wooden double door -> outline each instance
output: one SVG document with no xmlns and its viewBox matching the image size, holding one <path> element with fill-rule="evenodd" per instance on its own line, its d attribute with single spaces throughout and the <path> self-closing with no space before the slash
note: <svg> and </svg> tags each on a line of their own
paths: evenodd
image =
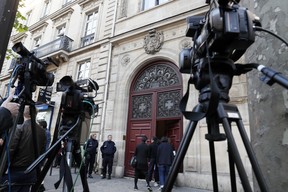
<svg viewBox="0 0 288 192">
<path fill-rule="evenodd" d="M 130 160 L 134 153 L 136 147 L 141 141 L 141 136 L 145 134 L 148 138 L 148 144 L 150 144 L 154 135 L 160 139 L 164 136 L 168 137 L 174 149 L 177 151 L 183 133 L 182 122 L 182 116 L 179 110 L 179 103 L 182 97 L 182 82 L 178 70 L 179 70 L 175 65 L 168 62 L 157 62 L 149 65 L 138 73 L 133 82 L 131 87 L 129 99 L 129 111 L 127 127 L 125 158 L 125 176 L 134 176 L 134 169 L 129 164 Z"/>
</svg>

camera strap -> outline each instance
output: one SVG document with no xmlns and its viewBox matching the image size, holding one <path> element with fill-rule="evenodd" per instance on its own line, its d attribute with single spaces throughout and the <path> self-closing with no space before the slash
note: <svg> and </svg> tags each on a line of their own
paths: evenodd
<svg viewBox="0 0 288 192">
<path fill-rule="evenodd" d="M 54 185 L 55 189 L 59 189 L 58 188 L 64 176 L 64 178 L 65 182 L 67 186 L 69 192 L 71 191 L 73 185 L 73 181 L 72 179 L 70 167 L 68 165 L 65 157 L 63 155 L 61 160 L 60 167 L 60 174 L 59 179 Z"/>
<path fill-rule="evenodd" d="M 192 78 L 191 76 L 188 81 L 188 84 L 187 89 L 185 94 L 180 101 L 179 106 L 180 110 L 185 118 L 190 120 L 193 121 L 198 121 L 205 117 L 206 114 L 201 112 L 187 111 L 186 112 L 186 108 L 189 96 L 190 90 L 190 84 L 192 84 L 193 83 Z"/>
<path fill-rule="evenodd" d="M 208 68 L 209 71 L 210 89 L 211 90 L 210 95 L 208 106 L 205 111 L 205 113 L 202 112 L 186 111 L 186 108 L 189 96 L 190 88 L 190 84 L 193 84 L 193 78 L 191 75 L 188 81 L 188 84 L 187 89 L 185 94 L 181 100 L 179 104 L 179 107 L 184 117 L 192 121 L 198 121 L 205 117 L 205 116 L 209 116 L 213 114 L 217 111 L 217 109 L 219 102 L 220 96 L 220 92 L 215 80 L 214 80 L 212 71 L 209 53 L 207 43 L 206 41 L 207 52 Z"/>
</svg>

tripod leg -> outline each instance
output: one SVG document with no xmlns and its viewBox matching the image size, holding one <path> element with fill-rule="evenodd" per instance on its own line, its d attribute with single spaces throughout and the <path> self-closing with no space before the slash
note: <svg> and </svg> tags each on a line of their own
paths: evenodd
<svg viewBox="0 0 288 192">
<path fill-rule="evenodd" d="M 190 122 L 184 135 L 183 139 L 182 139 L 175 157 L 170 170 L 169 173 L 169 174 L 165 183 L 163 191 L 165 192 L 169 192 L 172 191 L 173 185 L 176 179 L 177 175 L 186 153 L 193 135 L 197 125 L 197 122 L 191 121 Z"/>
<path fill-rule="evenodd" d="M 52 164 L 54 159 L 58 152 L 61 147 L 61 144 L 60 144 L 56 147 L 55 147 L 48 157 L 46 162 L 40 173 L 37 177 L 38 177 L 36 182 L 32 187 L 31 192 L 37 192 L 48 171 Z"/>
<path fill-rule="evenodd" d="M 83 188 L 83 192 L 89 192 L 89 188 L 86 175 L 87 175 L 86 171 L 86 167 L 85 163 L 81 165 L 82 160 L 81 151 L 79 143 L 77 143 L 77 145 L 75 147 L 74 154 L 73 154 L 78 167 L 80 168 L 80 175 Z"/>
<path fill-rule="evenodd" d="M 215 150 L 214 143 L 213 141 L 209 141 L 210 156 L 211 166 L 212 176 L 213 186 L 213 190 L 214 192 L 218 192 L 218 184 L 217 173 L 217 169 L 215 155 Z"/>
<path fill-rule="evenodd" d="M 236 178 L 235 173 L 236 175 L 235 170 L 235 163 L 232 155 L 230 146 L 228 144 L 228 149 L 229 163 L 230 173 L 231 189 L 232 192 L 236 192 L 237 190 Z"/>
<path fill-rule="evenodd" d="M 235 122 L 237 125 L 242 139 L 247 152 L 249 158 L 255 175 L 258 182 L 259 186 L 261 190 L 261 191 L 266 192 L 268 191 L 268 187 L 264 179 L 263 173 L 262 173 L 259 165 L 255 156 L 255 154 L 252 147 L 250 143 L 246 132 L 244 128 L 243 122 L 240 120 L 239 120 Z"/>
<path fill-rule="evenodd" d="M 231 152 L 237 168 L 240 178 L 242 182 L 243 186 L 245 192 L 252 192 L 252 190 L 249 182 L 248 177 L 246 173 L 237 147 L 233 136 L 232 134 L 230 125 L 228 120 L 226 117 L 222 119 L 223 121 L 223 127 L 227 137 L 229 149 L 230 149 L 229 153 Z M 217 109 L 224 110 L 224 108 L 222 107 L 220 107 Z M 218 113 L 220 114 L 224 114 L 223 113 L 222 111 Z"/>
</svg>

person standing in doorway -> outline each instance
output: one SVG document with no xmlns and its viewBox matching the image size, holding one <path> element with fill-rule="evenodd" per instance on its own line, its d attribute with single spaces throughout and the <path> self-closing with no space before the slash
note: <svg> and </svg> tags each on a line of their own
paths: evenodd
<svg viewBox="0 0 288 192">
<path fill-rule="evenodd" d="M 168 143 L 168 138 L 166 137 L 162 137 L 161 139 L 161 143 L 158 147 L 157 152 L 157 161 L 159 173 L 160 181 L 160 186 L 159 190 L 162 190 L 166 181 L 169 171 L 171 165 L 174 157 L 173 150 L 173 149 L 170 143 Z"/>
<path fill-rule="evenodd" d="M 114 155 L 116 151 L 116 147 L 114 142 L 112 140 L 112 135 L 108 135 L 108 140 L 104 142 L 102 146 L 100 148 L 102 155 L 102 167 L 103 165 L 102 172 L 102 179 L 106 178 L 107 168 L 108 166 L 108 179 L 111 179 L 112 170 Z"/>
<path fill-rule="evenodd" d="M 137 145 L 135 151 L 134 156 L 136 157 L 137 163 L 135 169 L 134 188 L 134 190 L 138 190 L 138 188 L 137 183 L 139 178 L 145 178 L 147 183 L 147 189 L 152 192 L 152 188 L 150 187 L 148 173 L 148 168 L 149 150 L 149 146 L 146 144 L 147 138 L 144 134 L 141 139 L 141 143 Z"/>
<path fill-rule="evenodd" d="M 86 169 L 87 167 L 88 178 L 93 178 L 92 175 L 92 173 L 94 165 L 97 152 L 98 144 L 98 140 L 96 138 L 96 134 L 91 134 L 90 137 L 85 144 L 84 148 L 85 152 L 85 159 Z"/>
<path fill-rule="evenodd" d="M 159 143 L 158 138 L 154 136 L 152 140 L 152 142 L 149 146 L 150 161 L 149 166 L 148 175 L 149 181 L 151 181 L 153 177 L 153 172 L 154 174 L 154 182 L 155 180 L 154 186 L 157 187 L 159 183 L 159 175 L 158 168 L 156 160 L 157 155 L 157 151 Z"/>
</svg>

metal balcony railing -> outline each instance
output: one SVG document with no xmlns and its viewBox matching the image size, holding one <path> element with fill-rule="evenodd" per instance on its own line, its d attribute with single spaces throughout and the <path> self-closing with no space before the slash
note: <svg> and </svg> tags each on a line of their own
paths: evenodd
<svg viewBox="0 0 288 192">
<path fill-rule="evenodd" d="M 35 56 L 39 58 L 44 57 L 42 56 L 50 55 L 52 53 L 62 50 L 68 52 L 70 52 L 71 51 L 72 43 L 73 40 L 70 38 L 66 36 L 61 36 L 61 37 L 51 42 L 41 46 L 33 50 L 35 52 Z"/>
</svg>

